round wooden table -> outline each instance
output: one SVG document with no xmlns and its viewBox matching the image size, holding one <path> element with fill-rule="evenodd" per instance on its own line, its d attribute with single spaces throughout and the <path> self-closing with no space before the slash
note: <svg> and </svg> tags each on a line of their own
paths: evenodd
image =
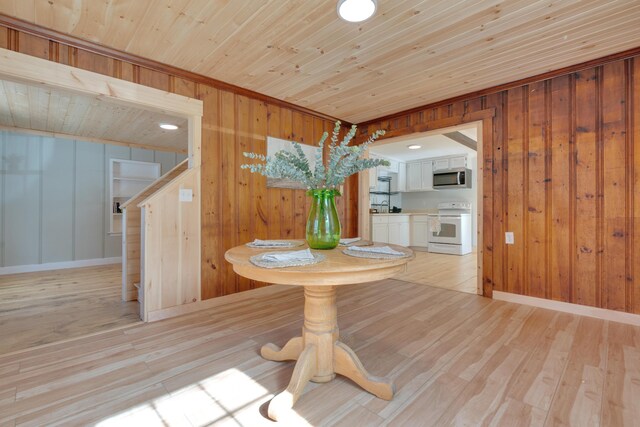
<svg viewBox="0 0 640 427">
<path fill-rule="evenodd" d="M 232 248 L 225 253 L 225 259 L 233 265 L 234 271 L 240 275 L 254 280 L 277 284 L 303 286 L 305 299 L 302 335 L 291 339 L 281 348 L 271 344 L 264 345 L 261 350 L 262 358 L 274 361 L 297 360 L 290 382 L 286 390 L 274 397 L 268 407 L 269 417 L 276 420 L 290 410 L 302 393 L 308 381 L 322 383 L 332 380 L 336 373 L 348 377 L 364 389 L 382 399 L 391 400 L 395 389 L 389 379 L 369 375 L 352 349 L 340 341 L 337 320 L 336 293 L 337 286 L 375 281 L 388 278 L 405 270 L 407 262 L 415 258 L 412 250 L 389 244 L 393 249 L 407 253 L 408 257 L 389 259 L 371 259 L 348 256 L 342 252 L 344 247 L 318 251 L 327 257 L 320 263 L 306 266 L 268 269 L 256 266 L 249 261 L 250 257 L 267 251 L 300 250 L 307 248 L 306 244 L 292 249 L 277 249 L 251 248 L 243 245 Z"/>
</svg>

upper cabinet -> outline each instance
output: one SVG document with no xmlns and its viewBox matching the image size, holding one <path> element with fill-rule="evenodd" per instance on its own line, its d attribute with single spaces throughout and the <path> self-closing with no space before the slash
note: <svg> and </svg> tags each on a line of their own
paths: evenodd
<svg viewBox="0 0 640 427">
<path fill-rule="evenodd" d="M 387 172 L 397 173 L 397 177 L 392 180 L 392 191 L 406 192 L 429 191 L 438 191 L 433 189 L 433 172 L 446 170 L 467 168 L 467 155 L 460 155 L 418 160 L 405 163 L 390 159 L 371 153 L 369 157 L 377 159 L 382 158 L 390 161 L 391 166 L 380 166 L 374 169 L 370 169 L 369 182 L 370 189 L 374 190 L 377 186 L 378 177 L 382 175 L 387 175 Z"/>
<path fill-rule="evenodd" d="M 420 162 L 410 162 L 406 164 L 406 191 L 420 191 L 422 186 L 422 171 Z"/>
<path fill-rule="evenodd" d="M 433 171 L 437 171 L 453 169 L 459 169 L 467 167 L 467 159 L 466 155 L 457 155 L 459 156 L 454 156 L 443 158 L 432 159 L 433 163 Z"/>
<path fill-rule="evenodd" d="M 407 175 L 406 182 L 406 191 L 429 191 L 433 190 L 433 184 L 432 164 L 431 160 L 424 160 L 422 161 L 410 162 L 406 164 Z"/>
<path fill-rule="evenodd" d="M 433 165 L 432 171 L 436 171 L 445 170 L 449 169 L 449 160 L 450 159 L 447 158 L 443 159 L 436 159 L 432 161 Z"/>
<path fill-rule="evenodd" d="M 427 160 L 428 161 L 422 161 L 421 164 L 422 177 L 421 182 L 422 186 L 422 190 L 433 190 L 433 167 L 431 161 Z"/>
</svg>

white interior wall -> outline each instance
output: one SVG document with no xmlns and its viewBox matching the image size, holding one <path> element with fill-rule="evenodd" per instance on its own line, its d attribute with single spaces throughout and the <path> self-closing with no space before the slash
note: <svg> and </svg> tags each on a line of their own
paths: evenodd
<svg viewBox="0 0 640 427">
<path fill-rule="evenodd" d="M 108 235 L 110 205 L 109 201 L 108 164 L 111 158 L 126 159 L 161 163 L 162 175 L 186 157 L 186 155 L 74 140 L 31 135 L 0 131 L 0 267 L 41 264 L 121 256 L 121 235 Z"/>
</svg>

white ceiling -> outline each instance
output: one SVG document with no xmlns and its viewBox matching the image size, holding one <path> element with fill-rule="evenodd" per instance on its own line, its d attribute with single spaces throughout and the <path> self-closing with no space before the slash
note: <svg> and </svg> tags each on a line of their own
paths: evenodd
<svg viewBox="0 0 640 427">
<path fill-rule="evenodd" d="M 71 136 L 107 143 L 123 143 L 142 146 L 161 150 L 187 152 L 187 119 L 185 119 L 112 103 L 105 99 L 37 86 L 0 80 L 0 128 L 15 130 L 30 130 L 48 133 L 58 136 Z M 175 131 L 162 130 L 158 123 L 169 123 L 178 125 L 179 129 Z"/>
<path fill-rule="evenodd" d="M 1 13 L 113 48 L 191 71 L 252 90 L 354 123 L 375 119 L 393 113 L 525 78 L 640 46 L 640 0 L 378 0 L 378 11 L 372 19 L 359 24 L 347 23 L 337 17 L 335 0 L 314 1 L 310 0 L 161 0 L 149 1 L 115 0 L 1 0 Z"/>
<path fill-rule="evenodd" d="M 379 141 L 370 146 L 370 152 L 389 158 L 405 162 L 414 160 L 460 154 L 465 154 L 471 157 L 475 157 L 478 153 L 474 150 L 456 142 L 449 138 L 441 134 L 436 134 L 410 138 L 399 138 Z M 458 131 L 476 141 L 477 141 L 477 127 L 446 130 L 451 132 Z M 408 149 L 408 146 L 413 144 L 420 145 L 421 149 Z"/>
</svg>

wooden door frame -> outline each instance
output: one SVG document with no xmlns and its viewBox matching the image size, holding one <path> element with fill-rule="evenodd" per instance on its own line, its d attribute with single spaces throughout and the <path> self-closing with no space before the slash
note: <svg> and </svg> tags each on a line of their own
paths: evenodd
<svg viewBox="0 0 640 427">
<path fill-rule="evenodd" d="M 397 141 L 397 137 L 415 138 L 417 134 L 430 134 L 441 133 L 448 128 L 472 124 L 476 122 L 481 130 L 478 134 L 477 167 L 477 238 L 477 286 L 478 294 L 492 298 L 493 288 L 492 279 L 490 275 L 491 267 L 491 260 L 485 260 L 484 254 L 485 248 L 483 236 L 493 236 L 493 222 L 490 216 L 484 217 L 485 205 L 492 203 L 493 198 L 492 186 L 493 166 L 493 158 L 492 154 L 494 118 L 496 113 L 495 108 L 490 108 L 457 116 L 434 120 L 428 120 L 423 123 L 386 131 L 385 135 L 377 140 L 373 145 L 380 145 Z M 369 194 L 369 169 L 359 174 L 358 196 L 358 225 L 359 235 L 365 237 L 370 235 L 368 198 Z M 396 141 L 389 141 L 392 137 Z"/>
<path fill-rule="evenodd" d="M 179 117 L 187 120 L 188 167 L 198 174 L 201 163 L 201 153 L 203 104 L 201 100 L 169 92 L 58 63 L 5 49 L 0 47 L 0 79 L 24 84 L 90 96 L 111 103 Z M 200 272 L 200 255 L 198 252 L 198 262 L 197 271 Z M 123 289 L 123 299 L 127 299 L 127 290 Z M 198 235 L 198 251 L 202 249 Z M 143 305 L 140 312 L 146 314 L 146 310 Z"/>
</svg>

